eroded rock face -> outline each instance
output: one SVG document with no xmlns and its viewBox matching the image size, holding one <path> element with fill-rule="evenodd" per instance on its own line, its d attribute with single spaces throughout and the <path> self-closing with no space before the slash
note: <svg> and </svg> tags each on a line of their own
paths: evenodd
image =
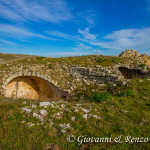
<svg viewBox="0 0 150 150">
<path fill-rule="evenodd" d="M 142 54 L 140 55 L 136 50 L 128 49 L 124 51 L 118 56 L 121 57 L 125 57 L 137 60 L 142 63 L 148 65 L 146 66 L 150 67 L 150 60 L 149 56 L 145 55 L 147 54 Z"/>
</svg>

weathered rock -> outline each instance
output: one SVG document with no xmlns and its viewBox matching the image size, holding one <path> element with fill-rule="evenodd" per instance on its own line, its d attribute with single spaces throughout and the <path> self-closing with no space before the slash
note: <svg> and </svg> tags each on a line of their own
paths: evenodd
<svg viewBox="0 0 150 150">
<path fill-rule="evenodd" d="M 35 125 L 35 124 L 30 122 L 26 125 L 29 127 L 31 127 Z"/>
<path fill-rule="evenodd" d="M 37 106 L 33 104 L 31 107 L 32 108 L 36 108 Z"/>
<path fill-rule="evenodd" d="M 44 120 L 42 116 L 37 114 L 38 113 L 33 113 L 33 117 L 36 117 L 34 118 L 41 120 L 39 121 L 43 121 Z"/>
<path fill-rule="evenodd" d="M 28 113 L 31 113 L 32 111 L 32 109 L 24 108 L 20 108 L 23 110 Z"/>
<path fill-rule="evenodd" d="M 51 103 L 49 102 L 40 102 L 39 106 L 41 107 L 45 107 L 46 105 L 46 107 L 51 105 Z"/>
<path fill-rule="evenodd" d="M 40 110 L 40 111 L 41 116 L 45 116 L 49 113 L 45 110 Z"/>
<path fill-rule="evenodd" d="M 76 117 L 71 117 L 71 120 L 74 121 L 75 121 Z"/>
<path fill-rule="evenodd" d="M 88 116 L 88 114 L 83 114 L 83 118 L 87 120 Z"/>
<path fill-rule="evenodd" d="M 145 54 L 141 54 L 141 56 L 136 50 L 128 49 L 124 51 L 119 55 L 119 57 L 123 57 L 130 58 L 136 60 L 140 61 L 139 62 L 140 64 L 140 62 L 147 65 L 149 68 L 150 66 L 150 60 L 149 56 Z"/>
<path fill-rule="evenodd" d="M 82 109 L 85 114 L 89 113 L 90 111 L 90 109 L 87 109 L 89 110 L 82 108 L 84 109 Z"/>
</svg>

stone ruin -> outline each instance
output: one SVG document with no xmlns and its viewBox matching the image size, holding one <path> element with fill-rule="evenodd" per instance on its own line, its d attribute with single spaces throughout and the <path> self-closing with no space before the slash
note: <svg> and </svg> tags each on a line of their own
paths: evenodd
<svg viewBox="0 0 150 150">
<path fill-rule="evenodd" d="M 75 83 L 79 85 L 84 83 L 88 85 L 88 84 L 92 83 L 96 85 L 103 83 L 112 83 L 123 82 L 127 79 L 146 79 L 150 78 L 150 61 L 149 56 L 145 55 L 140 55 L 137 51 L 133 50 L 126 50 L 120 54 L 119 57 L 128 57 L 130 61 L 124 64 L 122 63 L 118 63 L 111 67 L 103 67 L 99 65 L 95 67 L 79 67 L 81 66 L 60 65 L 59 69 L 58 71 L 56 66 L 56 72 L 54 73 L 54 70 L 47 69 L 47 67 L 43 64 L 13 64 L 7 65 L 7 67 L 0 70 L 0 92 L 3 96 L 11 98 L 19 98 L 41 100 L 50 100 L 58 97 L 61 98 L 65 98 L 69 97 L 70 93 L 76 88 Z M 138 62 L 137 65 L 134 65 L 132 60 L 136 60 Z M 64 84 L 60 86 L 60 82 L 64 82 Z M 145 64 L 144 66 L 140 66 L 140 64 Z M 71 78 L 71 81 L 67 80 L 67 79 Z M 55 74 L 53 76 L 52 78 L 52 74 Z"/>
<path fill-rule="evenodd" d="M 146 64 L 148 68 L 149 67 L 150 69 L 150 56 L 149 56 L 145 54 L 139 54 L 136 50 L 128 49 L 124 51 L 119 55 L 119 57 L 123 57 L 130 58 L 136 60 L 140 61 L 138 62 L 141 63 Z"/>
</svg>

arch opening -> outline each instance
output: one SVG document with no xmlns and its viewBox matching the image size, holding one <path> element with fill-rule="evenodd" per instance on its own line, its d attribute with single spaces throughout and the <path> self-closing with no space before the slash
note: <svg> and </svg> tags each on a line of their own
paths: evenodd
<svg viewBox="0 0 150 150">
<path fill-rule="evenodd" d="M 28 99 L 41 100 L 51 100 L 55 98 L 62 97 L 67 97 L 67 93 L 65 91 L 61 90 L 57 87 L 56 88 L 53 84 L 46 80 L 39 77 L 31 76 L 21 76 L 17 77 L 8 82 L 8 84 L 6 86 L 5 93 L 5 97 L 17 99 L 18 98 Z"/>
</svg>

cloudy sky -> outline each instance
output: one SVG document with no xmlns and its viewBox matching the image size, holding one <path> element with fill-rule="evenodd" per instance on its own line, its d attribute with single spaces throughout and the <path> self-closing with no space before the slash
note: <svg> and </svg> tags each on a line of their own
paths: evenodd
<svg viewBox="0 0 150 150">
<path fill-rule="evenodd" d="M 111 55 L 117 55 L 126 49 L 136 49 L 138 52 L 150 55 L 150 0 L 0 0 L 0 52 L 7 53 L 13 53 L 37 55 L 57 57 L 64 56 L 95 54 L 97 49 L 98 54 Z"/>
</svg>

